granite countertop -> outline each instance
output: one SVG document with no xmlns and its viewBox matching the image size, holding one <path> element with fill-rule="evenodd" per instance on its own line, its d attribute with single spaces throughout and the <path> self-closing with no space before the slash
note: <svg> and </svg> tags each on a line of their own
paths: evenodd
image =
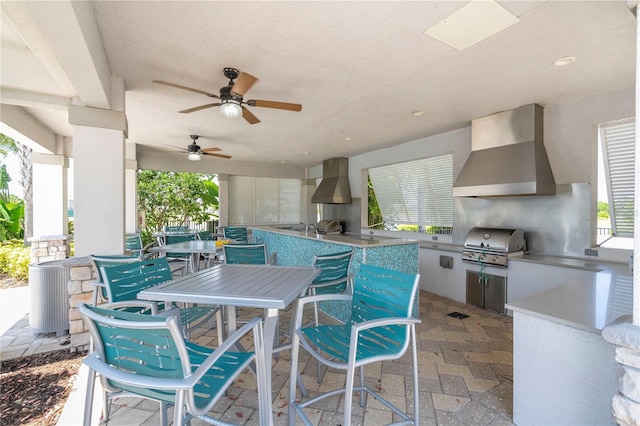
<svg viewBox="0 0 640 426">
<path fill-rule="evenodd" d="M 372 247 L 378 247 L 398 245 L 409 244 L 416 244 L 420 241 L 409 239 L 403 239 L 380 236 L 359 234 L 357 233 L 331 234 L 315 234 L 315 232 L 309 232 L 294 230 L 284 229 L 266 226 L 253 226 L 252 230 L 258 230 L 295 237 L 313 240 L 317 240 L 363 248 Z"/>
<path fill-rule="evenodd" d="M 518 312 L 534 316 L 582 330 L 599 334 L 603 328 L 621 316 L 631 314 L 632 307 L 633 277 L 628 265 L 619 263 L 593 262 L 585 260 L 585 267 L 577 268 L 594 271 L 586 281 L 582 275 L 580 279 L 572 280 L 562 285 L 507 303 L 505 308 Z M 533 257 L 537 261 L 546 259 Z"/>
</svg>

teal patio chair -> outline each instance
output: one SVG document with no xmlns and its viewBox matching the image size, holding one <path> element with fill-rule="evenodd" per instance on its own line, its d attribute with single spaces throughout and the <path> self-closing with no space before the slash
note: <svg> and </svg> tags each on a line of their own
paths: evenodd
<svg viewBox="0 0 640 426">
<path fill-rule="evenodd" d="M 102 274 L 101 267 L 104 266 L 112 266 L 127 263 L 132 263 L 140 260 L 139 257 L 126 255 L 103 255 L 105 256 L 90 255 L 89 257 L 94 269 L 96 272 L 96 279 L 92 283 L 94 286 L 92 300 L 92 305 L 97 306 L 99 295 L 102 300 L 107 300 L 108 296 Z"/>
<path fill-rule="evenodd" d="M 232 335 L 216 349 L 200 346 L 183 338 L 177 316 L 163 317 L 137 314 L 98 308 L 81 304 L 77 307 L 84 319 L 90 332 L 95 348 L 82 362 L 89 368 L 88 386 L 85 399 L 84 424 L 88 426 L 91 420 L 96 374 L 99 374 L 103 390 L 103 422 L 109 422 L 110 400 L 122 397 L 139 397 L 161 402 L 160 423 L 167 426 L 167 405 L 174 405 L 173 425 L 180 426 L 189 423 L 192 417 L 197 417 L 209 423 L 220 424 L 229 424 L 210 417 L 208 413 L 237 377 L 254 362 L 259 398 L 268 398 L 269 392 L 265 371 L 262 320 L 254 318 Z M 242 338 L 250 338 L 249 331 L 253 334 L 254 352 L 238 352 L 235 348 Z M 265 424 L 271 414 L 260 412 L 260 423 Z"/>
<path fill-rule="evenodd" d="M 223 230 L 224 239 L 228 239 L 235 243 L 248 243 L 248 236 L 246 227 L 224 227 Z"/>
<path fill-rule="evenodd" d="M 184 252 L 185 253 L 177 252 L 167 252 L 165 256 L 169 262 L 175 262 L 179 263 L 184 264 L 187 270 L 187 273 L 191 272 L 197 272 L 193 270 L 195 269 L 192 253 Z M 187 232 L 189 233 L 177 234 L 166 234 L 164 238 L 164 243 L 169 244 L 178 243 L 188 241 L 193 241 L 197 240 L 197 232 Z"/>
<path fill-rule="evenodd" d="M 215 241 L 217 238 L 212 231 L 198 231 L 197 236 L 198 240 L 205 241 Z M 211 254 L 206 253 L 202 254 L 203 261 L 204 259 L 205 268 L 208 268 L 212 262 L 215 262 L 219 257 L 215 254 Z"/>
<path fill-rule="evenodd" d="M 169 233 L 188 233 L 189 231 L 189 227 L 185 225 L 177 225 L 173 226 L 164 226 L 164 232 Z"/>
<path fill-rule="evenodd" d="M 263 244 L 227 244 L 223 246 L 224 262 L 228 264 L 268 264 L 266 244 L 262 243 Z"/>
<path fill-rule="evenodd" d="M 419 400 L 415 326 L 421 321 L 412 317 L 419 279 L 419 274 L 407 274 L 363 263 L 353 281 L 353 294 L 324 294 L 299 298 L 296 303 L 290 363 L 289 414 L 289 424 L 294 425 L 298 414 L 306 424 L 311 424 L 303 412 L 304 408 L 328 397 L 344 393 L 344 404 L 343 425 L 351 424 L 351 412 L 354 391 L 360 392 L 360 405 L 364 407 L 366 393 L 370 395 L 403 419 L 399 424 L 419 425 Z M 369 363 L 400 359 L 406 352 L 410 343 L 412 351 L 413 385 L 414 405 L 412 418 L 364 383 L 364 366 Z M 297 401 L 296 394 L 300 345 L 318 361 L 328 367 L 346 371 L 346 386 Z M 302 326 L 304 304 L 329 300 L 342 301 L 351 305 L 350 319 L 344 324 Z M 360 385 L 354 386 L 356 370 L 359 371 Z"/>
<path fill-rule="evenodd" d="M 350 271 L 352 261 L 354 252 L 351 250 L 347 252 L 313 256 L 312 266 L 322 269 L 320 273 L 309 286 L 307 290 L 307 295 L 326 294 L 337 294 L 342 293 L 351 294 L 352 288 L 352 280 L 354 276 Z M 319 325 L 318 307 L 318 303 L 313 303 L 315 324 Z M 318 361 L 318 383 L 321 383 L 321 363 Z"/>
<path fill-rule="evenodd" d="M 155 245 L 155 242 L 147 245 L 143 245 L 142 238 L 140 233 L 127 233 L 125 237 L 125 250 L 131 254 L 131 256 L 136 257 L 140 260 L 150 259 L 148 258 L 154 257 L 154 253 L 149 253 L 148 249 Z"/>
<path fill-rule="evenodd" d="M 103 277 L 110 309 L 120 308 L 132 310 L 131 305 L 139 304 L 144 301 L 137 299 L 137 294 L 141 291 L 173 279 L 169 263 L 165 257 L 117 265 L 107 266 L 101 266 L 101 273 Z M 181 321 L 184 327 L 185 336 L 188 336 L 190 331 L 211 320 L 215 313 L 216 317 L 219 341 L 223 341 L 223 328 L 222 315 L 218 306 L 190 306 L 179 309 Z M 155 312 L 177 308 L 177 305 L 173 304 L 169 306 L 157 306 Z"/>
</svg>

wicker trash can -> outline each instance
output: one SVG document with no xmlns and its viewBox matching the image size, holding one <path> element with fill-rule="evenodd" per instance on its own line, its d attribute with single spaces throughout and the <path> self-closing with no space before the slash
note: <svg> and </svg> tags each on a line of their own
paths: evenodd
<svg viewBox="0 0 640 426">
<path fill-rule="evenodd" d="M 68 334 L 69 326 L 69 301 L 68 286 L 70 268 L 63 266 L 64 259 L 36 264 L 30 264 L 29 269 L 30 305 L 29 320 L 30 326 L 36 333 L 48 333 L 55 332 L 59 336 Z"/>
</svg>

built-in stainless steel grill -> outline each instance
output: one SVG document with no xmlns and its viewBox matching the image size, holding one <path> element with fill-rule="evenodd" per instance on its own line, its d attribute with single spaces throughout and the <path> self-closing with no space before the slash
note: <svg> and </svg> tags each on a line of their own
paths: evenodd
<svg viewBox="0 0 640 426">
<path fill-rule="evenodd" d="M 464 245 L 462 256 L 462 261 L 484 264 L 488 266 L 507 267 L 509 257 L 523 254 L 526 249 L 526 242 L 523 231 L 519 229 L 479 227 L 474 227 L 468 232 Z"/>
</svg>

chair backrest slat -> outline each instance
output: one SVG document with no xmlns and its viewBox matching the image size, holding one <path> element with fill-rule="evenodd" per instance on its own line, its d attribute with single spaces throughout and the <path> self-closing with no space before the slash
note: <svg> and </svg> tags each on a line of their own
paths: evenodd
<svg viewBox="0 0 640 426">
<path fill-rule="evenodd" d="M 107 289 L 108 299 L 110 303 L 137 299 L 137 293 L 147 288 L 163 283 L 172 279 L 172 275 L 168 262 L 166 258 L 157 258 L 119 265 L 102 267 L 102 272 L 105 284 Z"/>
<path fill-rule="evenodd" d="M 90 259 L 97 273 L 97 277 L 96 281 L 101 283 L 105 281 L 104 280 L 101 268 L 104 266 L 111 266 L 123 264 L 136 262 L 140 260 L 138 257 L 123 255 L 107 255 L 103 256 L 97 255 L 89 255 Z"/>
<path fill-rule="evenodd" d="M 400 272 L 366 264 L 362 264 L 354 279 L 351 318 L 351 323 L 359 323 L 364 321 L 382 318 L 395 317 L 407 318 L 412 316 L 413 308 L 418 286 L 418 275 L 407 274 Z M 390 341 L 400 344 L 406 344 L 406 334 L 410 330 L 406 326 L 388 326 L 383 330 L 379 328 L 375 331 Z"/>
<path fill-rule="evenodd" d="M 311 284 L 320 284 L 338 281 L 335 286 L 327 288 L 319 288 L 315 291 L 318 293 L 329 292 L 333 293 L 345 291 L 347 285 L 346 278 L 348 277 L 354 251 L 352 251 L 323 255 L 319 255 L 315 256 L 312 265 L 321 268 L 321 272 L 314 280 Z M 342 281 L 338 280 L 345 279 Z"/>
<path fill-rule="evenodd" d="M 138 233 L 127 233 L 125 237 L 125 249 L 131 252 L 133 256 L 137 257 L 142 261 L 143 253 L 143 249 L 144 247 L 142 241 L 141 235 Z"/>
<path fill-rule="evenodd" d="M 238 243 L 248 243 L 248 236 L 246 227 L 224 227 L 223 230 L 224 238 L 232 241 Z"/>
<path fill-rule="evenodd" d="M 223 246 L 224 257 L 225 263 L 230 264 L 268 264 L 267 257 L 266 245 L 264 244 L 227 244 Z"/>
</svg>

